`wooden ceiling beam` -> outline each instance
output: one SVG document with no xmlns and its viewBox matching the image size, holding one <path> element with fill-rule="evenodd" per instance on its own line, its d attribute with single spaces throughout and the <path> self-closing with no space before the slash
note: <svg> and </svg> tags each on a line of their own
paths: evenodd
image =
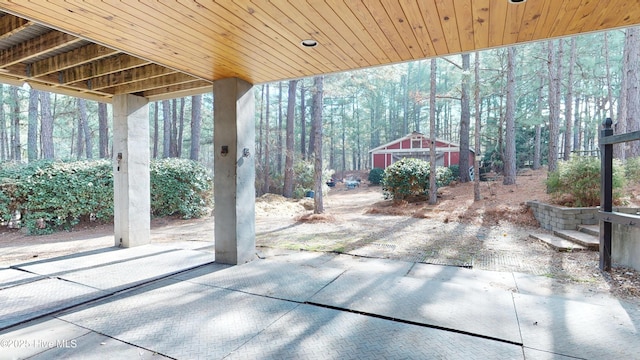
<svg viewBox="0 0 640 360">
<path fill-rule="evenodd" d="M 24 80 L 21 78 L 16 78 L 10 75 L 7 75 L 0 73 L 0 83 L 5 84 L 11 85 L 15 86 L 20 87 L 24 84 Z"/>
<path fill-rule="evenodd" d="M 0 74 L 5 74 L 25 79 L 27 78 L 27 70 L 26 72 L 27 67 L 26 64 L 23 64 L 19 63 L 17 64 L 11 65 L 4 68 L 0 69 Z"/>
<path fill-rule="evenodd" d="M 118 51 L 98 44 L 92 44 L 33 63 L 30 70 L 30 76 L 35 77 L 43 76 L 49 74 L 67 69 L 101 59 L 118 53 Z"/>
<path fill-rule="evenodd" d="M 113 94 L 103 93 L 94 93 L 88 92 L 81 90 L 77 90 L 67 87 L 60 87 L 51 85 L 51 84 L 39 82 L 35 80 L 26 82 L 33 88 L 37 90 L 66 95 L 100 102 L 111 103 Z"/>
<path fill-rule="evenodd" d="M 90 90 L 86 82 L 80 82 L 72 84 L 67 84 L 63 85 L 58 83 L 58 77 L 54 74 L 50 74 L 36 78 L 26 78 L 25 81 L 28 82 L 34 82 L 43 83 L 54 88 L 68 88 L 74 91 L 90 91 Z"/>
<path fill-rule="evenodd" d="M 213 92 L 213 86 L 211 82 L 204 80 L 196 80 L 196 81 L 159 88 L 143 92 L 142 95 L 150 101 L 157 101 L 184 97 Z"/>
<path fill-rule="evenodd" d="M 0 51 L 0 67 L 4 67 L 18 63 L 28 61 L 28 60 L 46 53 L 83 40 L 72 35 L 56 31 L 50 31 L 50 32 L 32 39 L 16 45 L 6 50 Z"/>
<path fill-rule="evenodd" d="M 105 92 L 117 94 L 137 93 L 159 88 L 160 88 L 183 83 L 192 82 L 198 79 L 190 75 L 180 73 L 172 74 L 140 81 L 134 83 L 118 86 L 108 89 L 104 89 Z"/>
<path fill-rule="evenodd" d="M 35 24 L 31 21 L 12 15 L 8 14 L 0 17 L 0 41 L 10 37 L 15 34 Z"/>
<path fill-rule="evenodd" d="M 98 61 L 86 64 L 58 72 L 59 82 L 62 85 L 70 84 L 91 79 L 97 77 L 119 72 L 150 64 L 149 61 L 133 57 L 126 54 L 121 54 L 99 60 Z"/>
<path fill-rule="evenodd" d="M 144 66 L 126 70 L 115 73 L 97 77 L 87 80 L 89 83 L 89 88 L 93 90 L 98 90 L 116 86 L 120 86 L 136 82 L 172 74 L 177 73 L 177 71 L 154 64 Z"/>
</svg>

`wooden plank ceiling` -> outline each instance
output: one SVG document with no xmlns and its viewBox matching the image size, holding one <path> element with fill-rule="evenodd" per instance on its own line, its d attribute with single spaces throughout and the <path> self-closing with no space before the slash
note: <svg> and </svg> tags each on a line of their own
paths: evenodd
<svg viewBox="0 0 640 360">
<path fill-rule="evenodd" d="M 115 94 L 131 93 L 154 99 L 182 96 L 210 90 L 212 80 L 237 76 L 251 83 L 261 83 L 446 55 L 632 25 L 640 23 L 640 0 L 530 0 L 513 3 L 509 0 L 184 0 L 0 0 L 0 81 L 19 84 L 26 82 L 37 88 L 107 101 Z M 316 47 L 304 47 L 300 43 L 307 39 L 318 41 Z"/>
</svg>

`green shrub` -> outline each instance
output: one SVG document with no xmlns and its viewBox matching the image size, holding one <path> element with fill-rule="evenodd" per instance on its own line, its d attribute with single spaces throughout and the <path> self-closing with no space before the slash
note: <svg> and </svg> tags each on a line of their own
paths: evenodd
<svg viewBox="0 0 640 360">
<path fill-rule="evenodd" d="M 459 165 L 450 165 L 448 168 L 451 172 L 453 180 L 458 180 L 460 177 L 460 170 Z"/>
<path fill-rule="evenodd" d="M 314 163 L 311 159 L 310 161 L 299 160 L 294 163 L 294 186 L 293 197 L 299 199 L 304 197 L 307 191 L 314 190 L 315 186 L 314 181 Z M 333 170 L 324 169 L 322 176 L 322 182 L 323 194 L 328 192 L 329 188 L 326 184 L 331 178 L 334 172 Z"/>
<path fill-rule="evenodd" d="M 5 183 L 0 180 L 0 223 L 5 221 L 9 221 L 11 218 L 12 199 L 10 195 L 14 190 L 12 189 L 16 185 L 9 183 Z"/>
<path fill-rule="evenodd" d="M 112 168 L 111 163 L 105 159 L 98 161 L 82 161 L 66 163 L 61 162 L 41 161 L 32 163 L 24 167 L 15 174 L 15 189 L 11 195 L 15 209 L 22 213 L 22 219 L 30 233 L 36 234 L 49 233 L 59 228 L 70 229 L 82 219 L 91 217 L 101 221 L 109 221 L 113 215 L 113 191 Z"/>
<path fill-rule="evenodd" d="M 428 192 L 429 184 L 429 163 L 423 160 L 410 158 L 404 158 L 394 163 L 385 169 L 384 177 L 382 182 L 385 198 L 392 198 L 395 200 L 401 200 L 406 199 L 412 196 L 423 195 Z"/>
<path fill-rule="evenodd" d="M 451 168 L 445 167 L 437 167 L 436 170 L 436 179 L 437 187 L 440 187 L 447 186 L 452 182 L 459 179 L 459 176 L 455 175 L 455 174 Z"/>
<path fill-rule="evenodd" d="M 371 169 L 368 175 L 368 180 L 370 184 L 375 185 L 380 185 L 382 182 L 384 175 L 385 170 L 381 168 L 374 168 L 372 169 Z"/>
<path fill-rule="evenodd" d="M 212 180 L 204 166 L 194 161 L 183 159 L 170 158 L 152 161 L 150 165 L 151 199 L 151 211 L 154 216 L 178 215 L 185 219 L 201 217 L 209 213 L 212 200 Z"/>
<path fill-rule="evenodd" d="M 600 203 L 600 159 L 592 157 L 580 156 L 572 156 L 569 161 L 560 161 L 558 164 L 558 170 L 549 174 L 546 183 L 548 192 L 551 194 L 554 201 L 566 206 L 581 207 L 587 207 L 598 206 Z M 624 169 L 618 161 L 614 161 L 613 172 L 613 177 L 614 201 L 620 200 L 620 194 L 619 190 L 624 186 Z"/>
<path fill-rule="evenodd" d="M 395 200 L 403 200 L 414 196 L 427 195 L 429 190 L 430 164 L 423 160 L 411 158 L 403 158 L 385 169 L 382 185 L 385 198 L 391 198 Z M 436 187 L 448 186 L 454 179 L 452 172 L 449 168 L 441 167 L 436 168 Z"/>
<path fill-rule="evenodd" d="M 25 165 L 0 167 L 0 219 L 5 221 L 10 219 L 12 213 L 17 210 L 21 212 L 24 225 L 31 234 L 49 233 L 61 229 L 70 229 L 82 220 L 89 219 L 105 222 L 111 221 L 113 217 L 113 170 L 111 162 L 107 160 L 64 162 L 39 161 Z M 207 213 L 212 199 L 212 182 L 203 166 L 190 160 L 166 159 L 151 162 L 151 212 L 155 216 L 178 215 L 187 218 L 202 216 Z"/>
<path fill-rule="evenodd" d="M 624 167 L 625 172 L 625 176 L 628 181 L 636 182 L 640 181 L 640 157 L 636 157 L 627 159 L 626 160 Z"/>
</svg>

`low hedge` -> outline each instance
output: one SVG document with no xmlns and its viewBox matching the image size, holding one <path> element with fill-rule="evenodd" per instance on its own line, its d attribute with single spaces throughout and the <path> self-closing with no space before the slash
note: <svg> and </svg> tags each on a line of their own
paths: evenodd
<svg viewBox="0 0 640 360">
<path fill-rule="evenodd" d="M 6 223 L 17 210 L 22 216 L 22 225 L 32 234 L 42 234 L 64 229 L 68 230 L 83 220 L 92 220 L 109 223 L 113 218 L 113 187 L 112 164 L 109 160 L 62 162 L 40 161 L 25 165 L 0 164 L 0 219 Z M 151 161 L 151 212 L 154 216 L 177 215 L 187 218 L 203 216 L 207 213 L 212 201 L 212 182 L 203 166 L 193 161 L 181 159 L 166 159 Z"/>
</svg>

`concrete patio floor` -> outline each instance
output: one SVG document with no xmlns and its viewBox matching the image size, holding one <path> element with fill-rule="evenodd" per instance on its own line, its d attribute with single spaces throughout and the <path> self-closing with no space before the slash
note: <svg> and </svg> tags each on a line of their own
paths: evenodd
<svg viewBox="0 0 640 360">
<path fill-rule="evenodd" d="M 581 297 L 558 296 L 550 290 L 547 278 L 517 273 L 496 272 L 335 254 L 272 250 L 262 250 L 255 260 L 244 265 L 230 266 L 215 263 L 211 244 L 177 244 L 166 243 L 126 249 L 108 248 L 63 257 L 13 265 L 0 270 L 0 359 L 345 359 L 632 359 L 640 354 L 640 318 L 637 307 L 607 296 Z"/>
</svg>

